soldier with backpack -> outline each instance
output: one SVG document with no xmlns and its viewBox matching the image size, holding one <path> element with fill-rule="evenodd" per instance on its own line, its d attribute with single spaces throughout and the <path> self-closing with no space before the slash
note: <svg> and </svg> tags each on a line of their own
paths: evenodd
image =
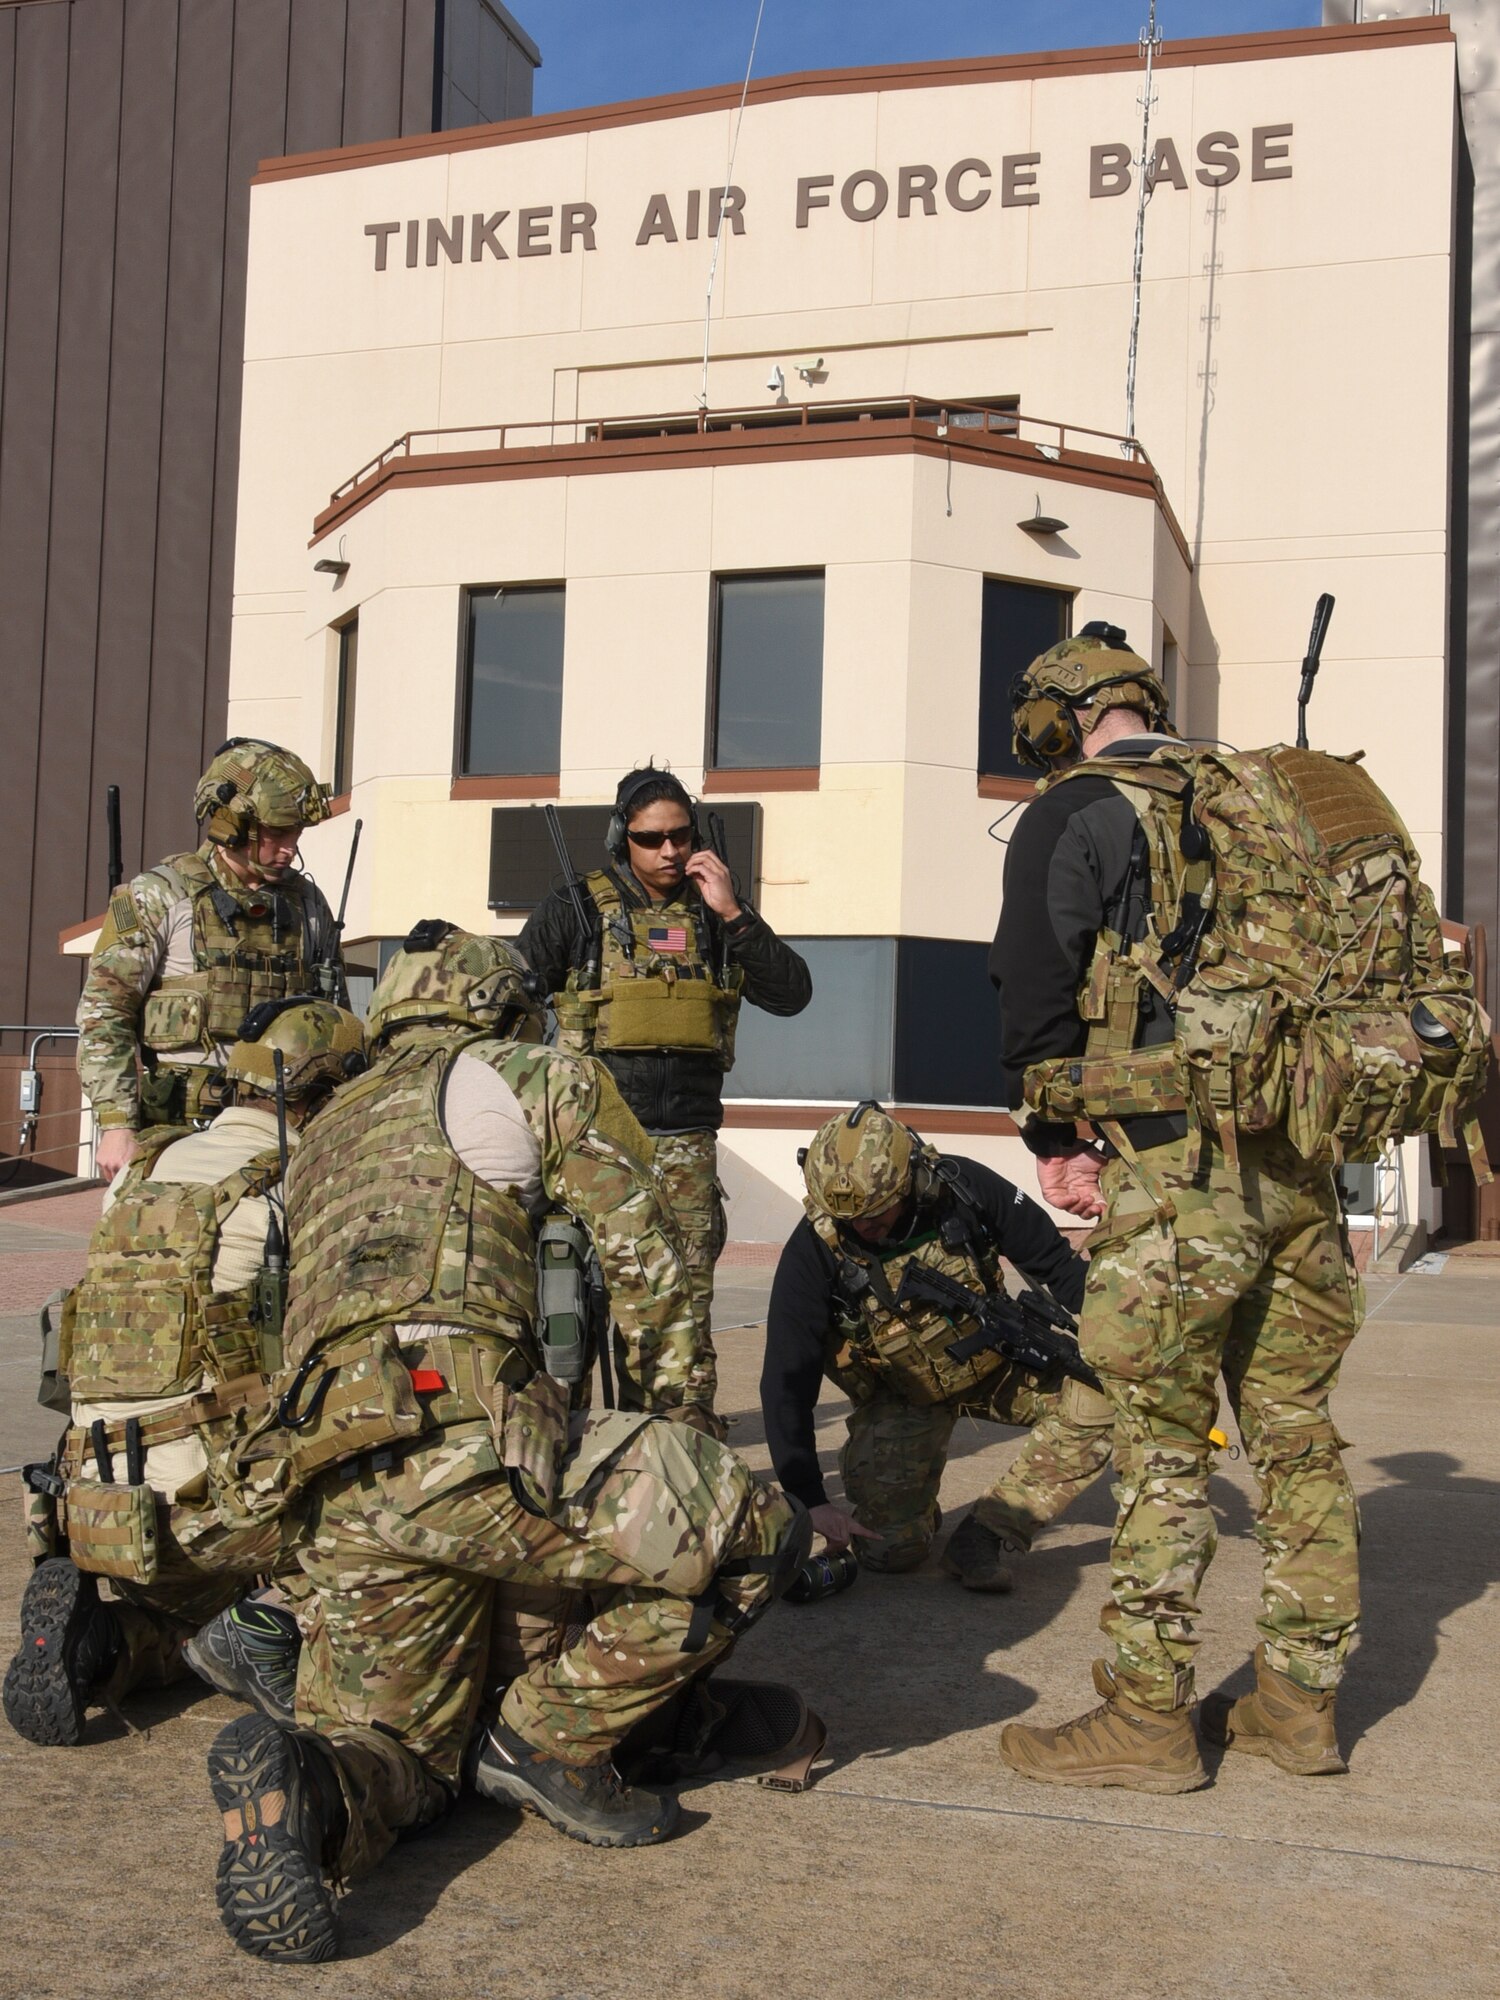
<svg viewBox="0 0 1500 2000">
<path fill-rule="evenodd" d="M 1341 1772 L 1334 1701 L 1358 1618 L 1357 1513 L 1328 1402 L 1363 1309 L 1333 1175 L 1343 1160 L 1368 1160 L 1408 1133 L 1466 1131 L 1486 1174 L 1470 1112 L 1486 1075 L 1488 1027 L 1467 980 L 1446 967 L 1437 916 L 1400 818 L 1356 761 L 1288 747 L 1221 755 L 1188 747 L 1172 732 L 1162 683 L 1116 627 L 1097 624 L 1039 657 L 1013 692 L 1016 753 L 1048 775 L 1011 841 L 991 970 L 1001 996 L 1002 1063 L 1047 1200 L 1095 1223 L 1079 1343 L 1116 1405 L 1121 1505 L 1112 1547 L 1112 1595 L 1100 1621 L 1114 1655 L 1093 1667 L 1102 1705 L 1059 1728 L 1008 1726 L 1000 1753 L 1019 1774 L 1045 1782 L 1180 1793 L 1207 1782 L 1192 1722 L 1197 1593 L 1216 1544 L 1207 1482 L 1221 1373 L 1262 1492 L 1257 1525 L 1265 1566 L 1253 1695 L 1204 1703 L 1204 1734 L 1299 1776 Z M 1086 1118 L 1104 1145 L 1079 1134 Z"/>
</svg>

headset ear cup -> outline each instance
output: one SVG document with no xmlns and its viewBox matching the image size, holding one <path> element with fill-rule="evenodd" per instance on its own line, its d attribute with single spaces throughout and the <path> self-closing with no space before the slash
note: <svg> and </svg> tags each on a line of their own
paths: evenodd
<svg viewBox="0 0 1500 2000">
<path fill-rule="evenodd" d="M 606 851 L 618 862 L 624 858 L 627 830 L 624 814 L 617 809 L 613 813 L 606 829 L 605 840 Z"/>
</svg>

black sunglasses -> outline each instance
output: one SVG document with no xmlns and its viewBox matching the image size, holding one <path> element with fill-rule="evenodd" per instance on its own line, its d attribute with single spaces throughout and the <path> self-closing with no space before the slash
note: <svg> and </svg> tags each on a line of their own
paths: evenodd
<svg viewBox="0 0 1500 2000">
<path fill-rule="evenodd" d="M 640 831 L 628 830 L 628 839 L 633 844 L 649 850 L 657 850 L 669 843 L 676 847 L 690 846 L 693 838 L 693 832 L 690 823 L 683 823 L 677 826 L 661 830 Z"/>
</svg>

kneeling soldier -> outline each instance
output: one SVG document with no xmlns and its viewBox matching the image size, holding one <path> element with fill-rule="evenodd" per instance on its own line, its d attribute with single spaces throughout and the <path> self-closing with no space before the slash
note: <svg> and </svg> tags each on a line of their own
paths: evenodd
<svg viewBox="0 0 1500 2000">
<path fill-rule="evenodd" d="M 230 1104 L 201 1132 L 161 1127 L 144 1134 L 132 1165 L 110 1185 L 82 1280 L 64 1303 L 60 1370 L 69 1380 L 72 1422 L 46 1484 L 61 1489 L 51 1522 L 31 1507 L 32 1552 L 41 1559 L 23 1597 L 21 1643 L 4 1681 L 4 1711 L 20 1735 L 41 1744 L 77 1744 L 89 1702 L 114 1704 L 134 1687 L 169 1685 L 193 1667 L 220 1689 L 285 1708 L 290 1696 L 299 1637 L 289 1614 L 253 1605 L 219 1629 L 220 1645 L 184 1658 L 184 1643 L 197 1627 L 240 1599 L 257 1576 L 297 1566 L 288 1553 L 285 1520 L 229 1528 L 217 1510 L 209 1471 L 226 1435 L 266 1398 L 263 1370 L 280 1364 L 278 1270 L 286 1267 L 278 1203 L 285 1156 L 308 1116 L 340 1081 L 364 1068 L 363 1033 L 355 1016 L 314 998 L 292 998 L 257 1009 L 228 1053 L 222 1077 Z M 109 1576 L 117 1597 L 102 1601 L 95 1578 Z M 278 1071 L 285 1105 L 285 1133 L 278 1132 Z"/>
<path fill-rule="evenodd" d="M 982 1294 L 1001 1290 L 1001 1255 L 1071 1311 L 1082 1302 L 1085 1265 L 1038 1205 L 979 1162 L 939 1155 L 872 1101 L 822 1126 L 803 1156 L 807 1211 L 782 1252 L 771 1292 L 761 1393 L 768 1442 L 779 1481 L 811 1510 L 812 1525 L 837 1549 L 852 1545 L 865 1568 L 912 1571 L 926 1556 L 939 1522 L 938 1494 L 952 1431 L 960 1413 L 1033 1429 L 1017 1458 L 949 1538 L 943 1567 L 971 1590 L 1008 1591 L 1014 1582 L 1011 1559 L 1027 1552 L 1034 1535 L 1092 1481 L 1111 1455 L 1114 1408 L 1100 1392 L 1074 1379 L 1038 1381 L 989 1348 L 958 1362 L 947 1351 L 969 1329 L 934 1307 L 896 1301 L 908 1263 L 927 1266 Z M 852 1513 L 829 1504 L 818 1465 L 813 1413 L 825 1373 L 854 1401 L 839 1462 Z"/>
<path fill-rule="evenodd" d="M 376 987 L 368 1018 L 373 1065 L 313 1127 L 291 1177 L 292 1272 L 278 1420 L 245 1461 L 272 1504 L 289 1489 L 308 1488 L 311 1522 L 301 1559 L 318 1592 L 299 1675 L 296 1730 L 247 1716 L 225 1730 L 210 1753 L 210 1777 L 226 1830 L 217 1888 L 224 1923 L 242 1949 L 272 1959 L 318 1961 L 338 1949 L 328 1877 L 351 1880 L 379 1861 L 401 1830 L 432 1822 L 467 1778 L 485 1797 L 531 1809 L 577 1839 L 615 1847 L 659 1842 L 673 1829 L 676 1801 L 622 1786 L 611 1757 L 631 1729 L 716 1658 L 768 1605 L 809 1547 L 806 1515 L 719 1444 L 679 1421 L 695 1331 L 691 1294 L 641 1130 L 598 1063 L 538 1047 L 543 1011 L 514 948 L 432 920 L 414 929 Z M 495 1721 L 467 1747 L 482 1693 L 495 1584 L 510 1581 L 588 1592 L 593 1616 L 566 1646 L 542 1649 L 508 1686 Z M 569 1290 L 555 1206 L 588 1229 L 610 1293 L 633 1410 L 569 1418 L 570 1389 L 587 1367 L 580 1299 Z"/>
</svg>

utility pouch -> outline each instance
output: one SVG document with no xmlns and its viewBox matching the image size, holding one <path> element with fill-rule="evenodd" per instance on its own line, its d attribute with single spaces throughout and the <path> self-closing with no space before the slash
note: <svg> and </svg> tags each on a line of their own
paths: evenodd
<svg viewBox="0 0 1500 2000">
<path fill-rule="evenodd" d="M 157 1503 L 154 1491 L 148 1484 L 124 1485 L 78 1479 L 67 1483 L 66 1506 L 69 1554 L 79 1569 L 147 1587 L 155 1580 L 158 1568 Z"/>
<path fill-rule="evenodd" d="M 1288 1139 L 1308 1162 L 1328 1164 L 1376 1160 L 1389 1142 L 1407 1129 L 1407 1105 L 1423 1074 L 1422 1046 L 1404 1008 L 1321 1008 L 1304 1021 L 1293 1067 L 1287 1123 Z"/>
<path fill-rule="evenodd" d="M 23 1507 L 23 1525 L 28 1557 L 35 1564 L 66 1551 L 65 1523 L 59 1503 L 65 1494 L 66 1482 L 57 1473 L 57 1461 L 33 1462 L 21 1467 Z"/>
<path fill-rule="evenodd" d="M 729 997 L 707 980 L 649 975 L 631 979 L 619 978 L 612 983 L 606 1011 L 601 1012 L 598 1047 L 623 1052 L 642 1052 L 657 1049 L 717 1052 L 721 1044 L 719 1021 L 721 1004 Z"/>
<path fill-rule="evenodd" d="M 1176 1042 L 1201 1121 L 1218 1133 L 1227 1155 L 1233 1157 L 1232 1132 L 1252 1133 L 1278 1129 L 1286 1114 L 1288 1089 L 1284 1022 L 1287 1011 L 1286 998 L 1274 987 L 1215 990 L 1204 979 L 1186 988 L 1179 1001 L 1176 1019 Z"/>
<path fill-rule="evenodd" d="M 1046 1118 L 1062 1121 L 1179 1112 L 1187 1108 L 1183 1066 L 1174 1044 L 1158 1048 L 1102 1058 L 1060 1058 L 1033 1065 L 1025 1071 L 1025 1099 L 1028 1106 Z"/>
<path fill-rule="evenodd" d="M 158 1053 L 179 1053 L 205 1047 L 208 1012 L 208 994 L 204 990 L 173 986 L 147 994 L 141 1016 L 141 1038 L 147 1047 Z"/>
<path fill-rule="evenodd" d="M 212 1378 L 221 1381 L 232 1381 L 246 1375 L 268 1372 L 261 1358 L 262 1343 L 253 1319 L 254 1305 L 249 1290 L 213 1298 L 200 1306 L 201 1339 L 207 1352 Z"/>
<path fill-rule="evenodd" d="M 303 1392 L 294 1407 L 289 1390 L 272 1401 L 283 1422 L 309 1412 L 311 1420 L 290 1431 L 289 1450 L 299 1485 L 306 1485 L 322 1470 L 373 1449 L 416 1436 L 427 1425 L 392 1329 L 381 1326 L 364 1346 L 331 1358 L 318 1357 L 303 1377 Z"/>
<path fill-rule="evenodd" d="M 567 1386 L 549 1374 L 539 1372 L 506 1400 L 500 1446 L 501 1461 L 507 1471 L 522 1478 L 531 1497 L 545 1511 L 557 1498 L 564 1455 L 567 1447 L 570 1410 Z"/>
<path fill-rule="evenodd" d="M 537 1231 L 537 1307 L 536 1332 L 543 1370 L 559 1382 L 570 1385 L 579 1382 L 587 1371 L 589 1312 L 587 1273 L 590 1243 L 583 1229 L 567 1214 L 557 1213 L 545 1217 Z"/>
</svg>

